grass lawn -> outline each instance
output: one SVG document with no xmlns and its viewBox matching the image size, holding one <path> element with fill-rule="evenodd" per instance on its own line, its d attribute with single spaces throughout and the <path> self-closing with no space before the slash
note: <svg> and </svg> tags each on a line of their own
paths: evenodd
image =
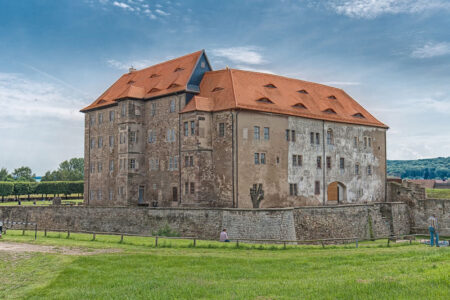
<svg viewBox="0 0 450 300">
<path fill-rule="evenodd" d="M 450 199 L 450 189 L 426 189 L 426 193 L 428 198 L 449 199 Z"/>
<path fill-rule="evenodd" d="M 40 201 L 42 200 L 36 201 L 36 205 L 34 205 L 34 202 L 32 201 L 26 201 L 22 200 L 21 203 L 22 206 L 43 206 L 48 206 L 52 204 L 52 201 Z M 83 202 L 83 199 L 79 199 L 67 200 L 62 199 L 62 201 L 61 201 L 63 205 L 73 203 L 71 204 L 76 205 Z M 0 206 L 18 206 L 18 202 L 14 202 L 16 201 L 12 202 L 8 202 L 0 203 Z"/>
<path fill-rule="evenodd" d="M 47 299 L 450 299 L 450 247 L 434 248 L 419 244 L 397 244 L 387 249 L 385 240 L 360 243 L 359 249 L 353 244 L 334 246 L 288 246 L 286 250 L 281 246 L 244 244 L 237 248 L 234 243 L 222 243 L 198 240 L 196 249 L 192 247 L 192 241 L 176 240 L 162 240 L 156 249 L 153 238 L 126 237 L 123 244 L 118 243 L 119 236 L 97 236 L 97 241 L 91 241 L 92 235 L 72 234 L 68 240 L 64 233 L 51 233 L 46 239 L 41 232 L 35 242 L 31 231 L 22 237 L 21 231 L 9 231 L 1 242 L 24 242 L 36 245 L 52 245 L 58 249 L 68 248 L 89 249 L 84 251 L 113 250 L 121 252 L 86 255 L 68 255 L 57 253 L 26 252 L 16 253 L 0 251 L 0 299 Z"/>
</svg>

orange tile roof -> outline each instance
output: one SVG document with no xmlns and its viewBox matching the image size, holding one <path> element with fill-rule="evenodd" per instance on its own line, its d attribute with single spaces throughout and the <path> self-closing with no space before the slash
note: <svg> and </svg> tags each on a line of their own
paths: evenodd
<svg viewBox="0 0 450 300">
<path fill-rule="evenodd" d="M 346 93 L 340 89 L 324 85 L 276 75 L 231 69 L 206 72 L 200 85 L 201 106 L 211 108 L 211 112 L 232 109 L 240 109 L 260 111 L 324 120 L 353 124 L 357 124 L 388 128 L 385 124 L 381 123 Z M 196 110 L 197 104 L 193 105 L 189 104 L 183 109 L 182 113 Z"/>
<path fill-rule="evenodd" d="M 203 50 L 161 63 L 138 71 L 134 71 L 123 75 L 94 102 L 80 111 L 83 112 L 113 104 L 119 99 L 124 98 L 128 98 L 145 99 L 185 90 L 194 68 L 203 51 Z"/>
</svg>

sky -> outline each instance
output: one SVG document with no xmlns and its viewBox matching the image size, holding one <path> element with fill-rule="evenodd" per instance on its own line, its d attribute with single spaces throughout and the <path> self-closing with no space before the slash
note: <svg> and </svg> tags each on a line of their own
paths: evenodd
<svg viewBox="0 0 450 300">
<path fill-rule="evenodd" d="M 450 0 L 326 0 L 322 1 L 300 0 L 227 0 L 180 0 L 176 1 L 130 0 L 34 0 L 22 1 L 0 0 L 0 167 L 5 167 L 10 171 L 21 166 L 29 166 L 38 175 L 57 168 L 60 162 L 75 157 L 83 157 L 84 145 L 84 115 L 78 111 L 92 102 L 131 66 L 138 69 L 204 48 L 214 69 L 227 67 L 273 73 L 342 88 L 377 118 L 390 127 L 387 134 L 388 159 L 412 159 L 450 156 Z"/>
</svg>

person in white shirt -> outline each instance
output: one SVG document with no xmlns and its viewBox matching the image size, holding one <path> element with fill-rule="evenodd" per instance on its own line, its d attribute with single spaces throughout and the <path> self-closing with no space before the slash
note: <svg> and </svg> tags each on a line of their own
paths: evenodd
<svg viewBox="0 0 450 300">
<path fill-rule="evenodd" d="M 222 232 L 220 234 L 220 242 L 230 242 L 229 237 L 228 239 L 228 235 L 225 228 L 224 228 Z"/>
<path fill-rule="evenodd" d="M 436 241 L 436 247 L 439 247 L 439 243 L 438 226 L 438 222 L 436 217 L 434 214 L 428 218 L 428 222 L 430 235 L 430 245 L 433 246 L 434 246 L 434 237 Z"/>
</svg>

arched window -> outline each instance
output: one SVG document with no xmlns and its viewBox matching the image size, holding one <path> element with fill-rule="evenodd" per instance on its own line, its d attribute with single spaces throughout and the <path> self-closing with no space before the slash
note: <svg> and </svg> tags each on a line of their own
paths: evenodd
<svg viewBox="0 0 450 300">
<path fill-rule="evenodd" d="M 327 143 L 328 145 L 332 145 L 334 144 L 334 140 L 333 131 L 331 128 L 327 130 Z"/>
</svg>

